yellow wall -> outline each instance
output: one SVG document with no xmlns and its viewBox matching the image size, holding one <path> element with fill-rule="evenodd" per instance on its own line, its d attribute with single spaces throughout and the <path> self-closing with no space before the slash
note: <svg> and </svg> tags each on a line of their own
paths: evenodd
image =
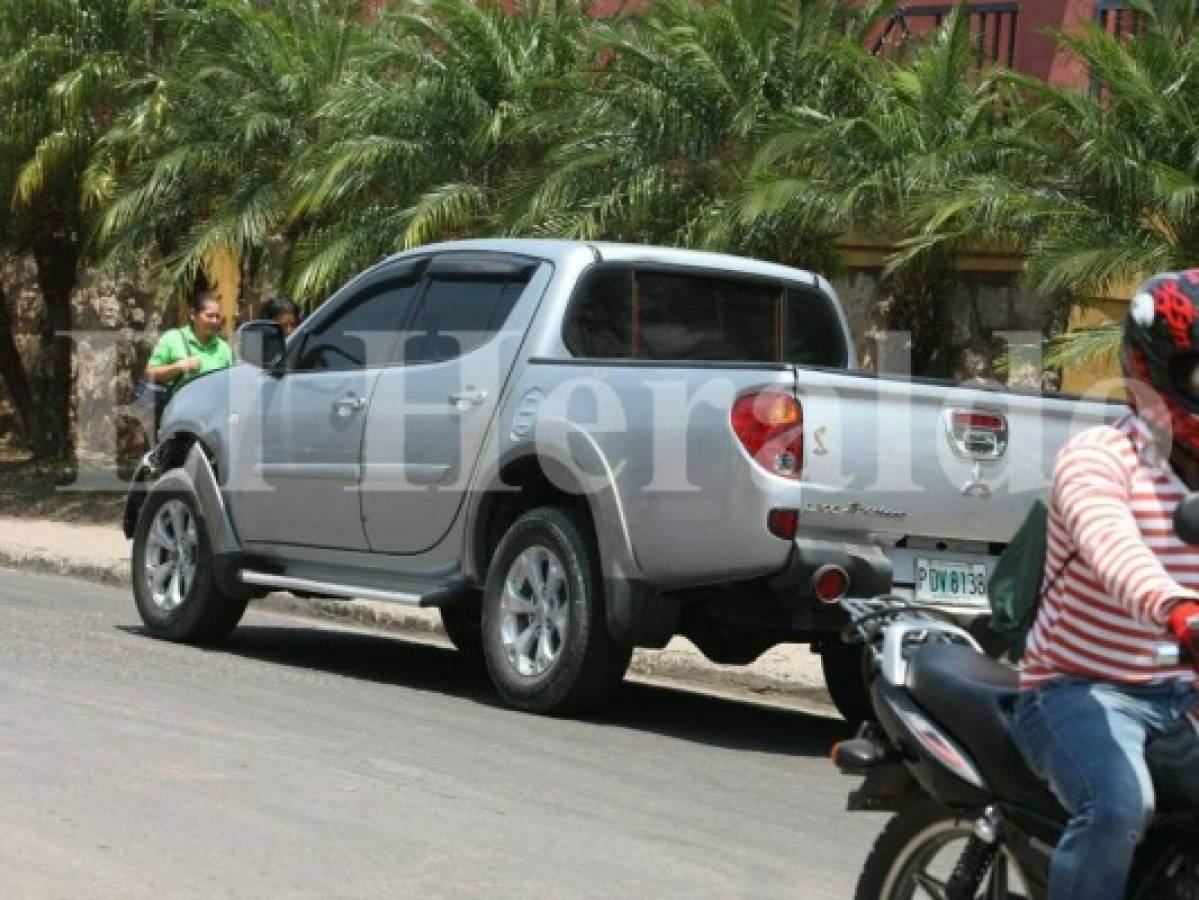
<svg viewBox="0 0 1199 900">
<path fill-rule="evenodd" d="M 1109 357 L 1094 360 L 1086 364 L 1065 368 L 1062 373 L 1062 391 L 1069 393 L 1121 398 L 1124 394 L 1116 385 L 1103 383 L 1118 378 L 1120 373 L 1118 360 L 1114 354 Z M 1086 306 L 1075 306 L 1071 311 L 1066 331 L 1071 332 L 1086 328 L 1091 328 L 1123 320 L 1129 300 L 1103 299 L 1094 301 Z"/>
<path fill-rule="evenodd" d="M 1067 332 L 1122 321 L 1127 311 L 1128 305 L 1133 295 L 1145 279 L 1138 277 L 1112 286 L 1106 290 L 1106 297 L 1098 298 L 1083 306 L 1076 306 L 1072 309 L 1067 328 Z M 1071 367 L 1063 371 L 1063 391 L 1084 395 L 1093 394 L 1122 399 L 1124 391 L 1112 384 L 1103 385 L 1099 382 L 1110 382 L 1120 377 L 1119 361 L 1114 354 L 1110 358 L 1097 360 L 1084 366 Z"/>
<path fill-rule="evenodd" d="M 953 260 L 953 269 L 962 272 L 1022 272 L 1024 267 L 1024 258 L 1020 255 L 1005 249 L 993 247 L 979 247 L 958 253 Z M 879 244 L 860 234 L 850 232 L 837 239 L 836 243 L 846 266 L 850 268 L 883 268 L 898 248 L 893 245 Z"/>
<path fill-rule="evenodd" d="M 238 257 L 230 250 L 217 250 L 209 256 L 205 267 L 208 280 L 220 298 L 221 311 L 224 318 L 223 329 L 227 337 L 231 337 L 237 325 L 236 320 L 240 290 L 240 270 Z"/>
</svg>

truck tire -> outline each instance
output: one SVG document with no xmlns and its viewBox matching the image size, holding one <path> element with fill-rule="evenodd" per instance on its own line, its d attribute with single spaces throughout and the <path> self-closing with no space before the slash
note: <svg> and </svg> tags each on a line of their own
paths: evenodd
<svg viewBox="0 0 1199 900">
<path fill-rule="evenodd" d="M 621 681 L 630 661 L 632 648 L 614 642 L 607 628 L 598 553 L 590 525 L 574 510 L 543 506 L 525 513 L 507 530 L 491 561 L 483 598 L 482 623 L 483 652 L 490 677 L 503 701 L 516 708 L 533 713 L 563 715 L 592 709 L 603 703 Z"/>
<path fill-rule="evenodd" d="M 874 716 L 872 704 L 867 685 L 865 646 L 860 643 L 848 644 L 834 637 L 823 643 L 820 652 L 826 687 L 837 710 L 847 722 L 855 725 Z"/>
<path fill-rule="evenodd" d="M 481 614 L 481 592 L 471 591 L 463 600 L 439 608 L 440 619 L 446 635 L 454 646 L 464 657 L 473 662 L 481 662 L 483 657 Z"/>
<path fill-rule="evenodd" d="M 134 532 L 131 559 L 131 577 L 136 607 L 148 633 L 155 637 L 173 641 L 201 644 L 218 642 L 228 636 L 242 619 L 248 599 L 228 596 L 217 589 L 210 540 L 202 513 L 193 495 L 186 491 L 161 491 L 150 494 L 141 508 Z"/>
</svg>

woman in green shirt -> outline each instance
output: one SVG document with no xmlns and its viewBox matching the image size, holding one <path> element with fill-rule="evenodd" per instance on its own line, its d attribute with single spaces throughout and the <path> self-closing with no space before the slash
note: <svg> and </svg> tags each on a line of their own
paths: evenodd
<svg viewBox="0 0 1199 900">
<path fill-rule="evenodd" d="M 232 353 L 228 344 L 219 333 L 222 319 L 218 297 L 209 291 L 196 296 L 189 304 L 191 324 L 165 332 L 160 338 L 147 364 L 146 375 L 154 383 L 166 385 L 173 394 L 181 386 L 197 377 L 232 365 Z"/>
</svg>

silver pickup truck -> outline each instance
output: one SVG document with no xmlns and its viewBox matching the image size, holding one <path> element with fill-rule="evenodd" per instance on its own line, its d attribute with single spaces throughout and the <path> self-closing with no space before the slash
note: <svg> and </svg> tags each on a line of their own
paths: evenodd
<svg viewBox="0 0 1199 900">
<path fill-rule="evenodd" d="M 747 664 L 778 642 L 806 642 L 821 652 L 832 696 L 851 718 L 862 708 L 856 657 L 836 636 L 843 623 L 835 600 L 899 589 L 973 619 L 985 612 L 986 582 L 995 557 L 1047 481 L 1053 453 L 1071 432 L 1113 417 L 1116 406 L 859 374 L 845 319 L 829 282 L 805 271 L 729 256 L 643 246 L 486 239 L 428 246 L 387 259 L 346 284 L 286 342 L 271 323 L 251 323 L 238 333 L 239 366 L 189 383 L 170 403 L 154 448 L 135 476 L 125 513 L 137 607 L 151 634 L 182 641 L 218 641 L 236 626 L 249 599 L 277 589 L 305 596 L 363 598 L 439 607 L 448 635 L 463 652 L 480 656 L 505 702 L 537 713 L 580 710 L 602 701 L 623 676 L 635 646 L 659 647 L 681 633 L 717 663 Z"/>
</svg>

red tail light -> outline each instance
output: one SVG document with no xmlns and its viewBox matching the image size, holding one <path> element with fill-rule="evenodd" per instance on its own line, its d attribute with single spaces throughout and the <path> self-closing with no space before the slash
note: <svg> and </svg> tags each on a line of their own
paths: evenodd
<svg viewBox="0 0 1199 900">
<path fill-rule="evenodd" d="M 743 396 L 737 399 L 732 408 L 731 415 L 732 428 L 745 448 L 758 464 L 773 474 L 794 479 L 801 476 L 803 457 L 803 425 L 802 408 L 798 400 L 792 396 L 773 392 L 763 392 Z"/>
<path fill-rule="evenodd" d="M 767 527 L 772 534 L 784 540 L 794 540 L 798 529 L 799 513 L 797 509 L 772 509 L 767 515 Z"/>
<path fill-rule="evenodd" d="M 959 411 L 954 411 L 952 415 L 953 424 L 955 428 L 975 428 L 993 431 L 1001 431 L 1006 427 L 1003 417 L 992 413 L 986 413 Z"/>
</svg>

